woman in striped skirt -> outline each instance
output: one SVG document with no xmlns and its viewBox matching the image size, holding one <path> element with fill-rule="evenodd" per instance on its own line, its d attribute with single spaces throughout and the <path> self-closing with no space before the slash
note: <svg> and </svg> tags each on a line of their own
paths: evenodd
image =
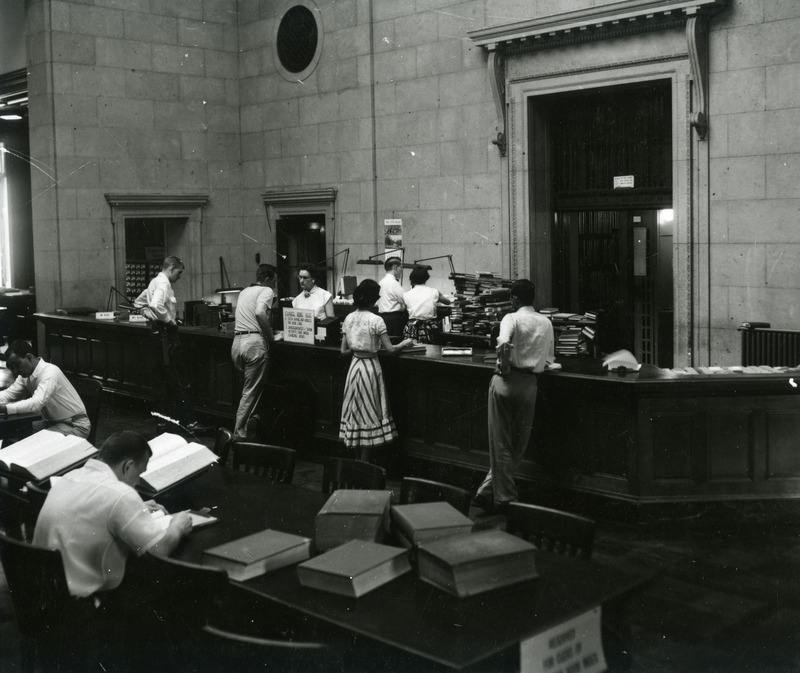
<svg viewBox="0 0 800 673">
<path fill-rule="evenodd" d="M 343 322 L 341 350 L 342 354 L 353 356 L 346 380 L 339 435 L 347 448 L 353 451 L 355 458 L 368 461 L 373 448 L 382 446 L 391 442 L 398 436 L 391 414 L 381 366 L 377 354 L 381 345 L 389 353 L 397 353 L 413 342 L 407 339 L 396 345 L 392 345 L 383 319 L 369 310 L 379 299 L 380 287 L 374 280 L 365 280 L 358 285 L 353 294 L 354 304 L 357 310 L 347 316 Z"/>
</svg>

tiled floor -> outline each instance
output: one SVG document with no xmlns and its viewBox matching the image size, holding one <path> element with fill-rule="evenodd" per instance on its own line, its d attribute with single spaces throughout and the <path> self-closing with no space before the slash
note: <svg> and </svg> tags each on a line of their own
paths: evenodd
<svg viewBox="0 0 800 673">
<path fill-rule="evenodd" d="M 598 520 L 594 560 L 657 573 L 656 581 L 632 604 L 631 614 L 634 639 L 630 653 L 630 673 L 795 673 L 800 666 L 800 503 L 760 503 L 722 504 L 667 510 L 658 516 L 651 514 L 635 519 L 619 508 L 598 508 L 596 503 L 576 501 L 569 506 Z M 11 605 L 4 580 L 0 575 L 0 673 L 19 671 L 17 637 Z M 98 443 L 116 429 L 134 428 L 149 437 L 157 433 L 155 421 L 141 413 L 105 408 L 99 425 Z M 322 471 L 318 464 L 300 461 L 294 482 L 305 487 L 318 489 Z"/>
</svg>

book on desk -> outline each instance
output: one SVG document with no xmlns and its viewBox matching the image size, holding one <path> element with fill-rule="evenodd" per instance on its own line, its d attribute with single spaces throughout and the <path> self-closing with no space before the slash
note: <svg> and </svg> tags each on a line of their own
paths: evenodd
<svg viewBox="0 0 800 673">
<path fill-rule="evenodd" d="M 469 533 L 473 530 L 473 521 L 446 502 L 430 502 L 426 503 L 415 503 L 391 506 L 391 518 L 398 541 L 407 546 L 412 546 L 420 542 L 436 540 L 451 535 Z"/>
<path fill-rule="evenodd" d="M 524 581 L 536 578 L 535 559 L 536 547 L 523 539 L 499 530 L 488 530 L 475 533 L 450 536 L 430 542 L 420 543 L 417 550 L 418 573 L 421 579 L 453 595 L 463 598 Z"/>
<path fill-rule="evenodd" d="M 380 542 L 384 540 L 388 534 L 389 512 L 391 492 L 386 490 L 350 489 L 342 489 L 334 491 L 318 513 L 315 520 L 315 546 L 318 551 L 326 551 L 354 539 Z"/>
<path fill-rule="evenodd" d="M 297 568 L 298 580 L 301 585 L 355 598 L 369 592 L 411 570 L 407 550 L 364 540 L 352 540 L 300 564 Z"/>
<path fill-rule="evenodd" d="M 243 581 L 309 558 L 312 539 L 272 529 L 266 529 L 260 532 L 213 547 L 203 552 L 202 564 L 224 569 L 232 580 Z"/>
<path fill-rule="evenodd" d="M 0 450 L 0 469 L 24 479 L 40 483 L 52 476 L 61 474 L 81 465 L 98 452 L 86 439 L 71 435 L 66 436 L 58 432 L 49 430 L 42 430 L 5 448 Z"/>
<path fill-rule="evenodd" d="M 148 442 L 152 452 L 146 471 L 141 475 L 137 489 L 142 493 L 149 496 L 156 495 L 185 480 L 198 474 L 217 461 L 217 457 L 210 449 L 196 442 L 188 442 L 181 436 L 170 433 L 163 433 Z"/>
</svg>

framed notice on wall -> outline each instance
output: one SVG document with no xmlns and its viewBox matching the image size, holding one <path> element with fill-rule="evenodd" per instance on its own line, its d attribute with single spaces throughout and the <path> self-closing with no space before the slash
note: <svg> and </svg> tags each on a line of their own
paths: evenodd
<svg viewBox="0 0 800 673">
<path fill-rule="evenodd" d="M 284 340 L 288 342 L 314 344 L 314 310 L 308 309 L 283 308 Z"/>
</svg>

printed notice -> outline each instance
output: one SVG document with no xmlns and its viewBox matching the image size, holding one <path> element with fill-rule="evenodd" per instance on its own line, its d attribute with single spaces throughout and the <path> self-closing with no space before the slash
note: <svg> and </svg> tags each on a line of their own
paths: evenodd
<svg viewBox="0 0 800 673">
<path fill-rule="evenodd" d="M 607 670 L 601 639 L 601 610 L 599 606 L 579 616 L 545 632 L 520 643 L 520 673 L 601 673 Z"/>
<path fill-rule="evenodd" d="M 309 344 L 314 345 L 314 311 L 311 309 L 305 309 L 283 308 L 284 341 Z"/>
</svg>

